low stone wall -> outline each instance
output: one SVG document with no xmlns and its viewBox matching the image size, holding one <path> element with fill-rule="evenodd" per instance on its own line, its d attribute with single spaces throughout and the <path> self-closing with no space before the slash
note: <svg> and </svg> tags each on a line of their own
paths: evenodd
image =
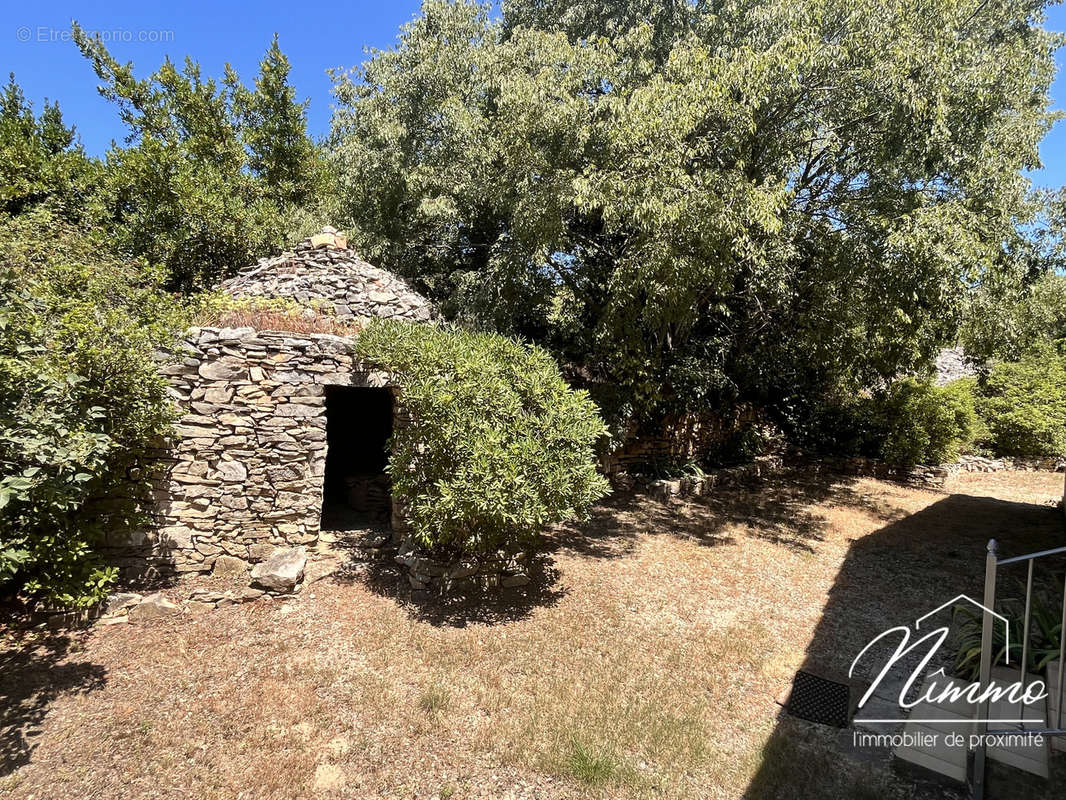
<svg viewBox="0 0 1066 800">
<path fill-rule="evenodd" d="M 601 468 L 605 474 L 610 475 L 665 466 L 674 466 L 696 459 L 721 446 L 745 426 L 756 422 L 760 418 L 754 409 L 742 409 L 728 417 L 718 417 L 711 414 L 664 421 L 661 431 L 631 437 L 622 445 L 601 459 Z"/>
<path fill-rule="evenodd" d="M 971 455 L 960 456 L 956 463 L 948 466 L 955 471 L 972 472 L 992 472 L 1010 470 L 1034 471 L 1035 470 L 1061 472 L 1066 471 L 1066 458 L 1058 457 L 1051 457 L 1036 459 L 1018 459 L 1007 457 L 993 458 Z"/>
<path fill-rule="evenodd" d="M 408 543 L 400 546 L 400 551 L 395 557 L 396 562 L 408 568 L 408 579 L 412 590 L 426 592 L 430 594 L 461 594 L 476 591 L 489 591 L 499 588 L 514 588 L 529 585 L 528 555 L 522 552 L 508 553 L 501 551 L 495 554 L 478 558 L 468 558 L 453 562 L 439 561 L 419 551 Z"/>
<path fill-rule="evenodd" d="M 1066 472 L 1066 459 L 1058 458 L 1036 459 L 990 459 L 978 456 L 963 456 L 955 463 L 932 466 L 896 467 L 878 460 L 859 457 L 821 459 L 814 461 L 786 463 L 784 459 L 776 456 L 768 456 L 740 466 L 711 471 L 705 474 L 669 480 L 655 480 L 646 485 L 649 494 L 659 500 L 666 501 L 672 498 L 702 496 L 709 494 L 717 488 L 741 484 L 762 477 L 767 477 L 800 467 L 809 474 L 834 473 L 899 481 L 919 488 L 942 489 L 949 476 L 958 472 L 992 472 L 1006 470 L 1040 470 Z M 628 483 L 626 478 L 615 477 L 616 482 Z"/>
<path fill-rule="evenodd" d="M 654 480 L 647 484 L 647 490 L 652 497 L 661 501 L 668 501 L 674 498 L 705 496 L 720 488 L 740 485 L 762 477 L 768 477 L 783 472 L 785 468 L 783 460 L 777 456 L 769 456 L 756 459 L 750 463 L 737 466 L 710 471 L 703 474 L 668 480 Z M 626 476 L 614 476 L 614 483 L 621 488 L 632 488 L 637 483 Z"/>
<path fill-rule="evenodd" d="M 332 385 L 381 387 L 389 385 L 389 375 L 363 365 L 352 352 L 352 340 L 327 334 L 295 335 L 283 332 L 240 329 L 199 328 L 188 331 L 180 363 L 162 368 L 182 415 L 167 446 L 156 453 L 155 528 L 113 545 L 112 558 L 128 577 L 210 571 L 220 555 L 253 563 L 267 559 L 277 548 L 311 544 L 318 539 L 326 454 L 325 388 Z M 402 425 L 402 414 L 393 423 Z"/>
</svg>

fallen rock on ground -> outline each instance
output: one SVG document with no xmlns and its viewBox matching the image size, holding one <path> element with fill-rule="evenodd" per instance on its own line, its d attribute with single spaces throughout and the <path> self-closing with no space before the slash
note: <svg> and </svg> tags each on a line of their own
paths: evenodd
<svg viewBox="0 0 1066 800">
<path fill-rule="evenodd" d="M 136 605 L 144 599 L 141 594 L 130 592 L 120 592 L 109 595 L 105 604 L 105 613 L 108 615 L 113 615 L 123 610 Z"/>
<path fill-rule="evenodd" d="M 131 622 L 140 622 L 181 613 L 181 608 L 166 598 L 162 593 L 158 592 L 147 597 L 130 609 L 128 616 Z"/>
<path fill-rule="evenodd" d="M 252 571 L 252 586 L 261 588 L 267 591 L 281 593 L 289 593 L 293 591 L 303 576 L 307 557 L 305 548 L 302 546 L 277 553 L 265 561 L 256 564 Z"/>
</svg>

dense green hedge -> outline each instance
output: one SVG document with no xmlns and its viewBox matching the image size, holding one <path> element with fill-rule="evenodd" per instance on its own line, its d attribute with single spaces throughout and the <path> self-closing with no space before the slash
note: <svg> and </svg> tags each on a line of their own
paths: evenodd
<svg viewBox="0 0 1066 800">
<path fill-rule="evenodd" d="M 364 358 L 393 372 L 402 387 L 402 403 L 411 416 L 411 425 L 400 427 L 392 437 L 390 463 L 394 495 L 407 504 L 413 534 L 425 548 L 457 554 L 479 554 L 502 548 L 523 548 L 532 543 L 545 526 L 584 512 L 607 491 L 606 480 L 597 472 L 593 446 L 606 429 L 587 393 L 569 388 L 549 354 L 506 337 L 392 321 L 376 320 L 359 336 L 357 348 Z"/>
<path fill-rule="evenodd" d="M 903 465 L 943 463 L 957 458 L 961 449 L 971 444 L 977 427 L 972 385 L 968 382 L 958 381 L 940 388 L 928 381 L 906 378 L 894 382 L 884 391 L 875 394 L 870 404 L 871 429 L 878 455 L 890 463 Z"/>
<path fill-rule="evenodd" d="M 837 455 L 859 455 L 882 459 L 895 465 L 934 464 L 952 460 L 971 446 L 982 425 L 975 412 L 974 380 L 966 379 L 939 388 L 927 379 L 902 378 L 881 389 L 860 395 L 831 398 L 813 406 L 805 413 L 804 424 L 792 430 L 793 441 L 815 452 Z"/>
<path fill-rule="evenodd" d="M 960 379 L 940 388 L 915 378 L 902 379 L 875 393 L 825 403 L 810 414 L 806 427 L 795 432 L 794 440 L 820 452 L 872 456 L 900 465 L 940 463 L 952 460 L 971 447 L 992 455 L 1031 458 L 1066 455 L 1066 358 L 1054 347 L 1048 346 L 1027 352 L 1019 361 L 997 361 L 981 377 Z"/>
<path fill-rule="evenodd" d="M 98 562 L 93 550 L 104 535 L 129 530 L 141 521 L 136 485 L 127 482 L 127 470 L 140 450 L 168 427 L 172 411 L 152 351 L 171 340 L 178 318 L 174 304 L 158 290 L 159 276 L 141 266 L 109 257 L 102 236 L 94 231 L 69 229 L 42 211 L 12 219 L 0 217 L 0 586 L 64 604 L 87 604 L 103 595 L 115 572 Z"/>
<path fill-rule="evenodd" d="M 1066 359 L 1051 346 L 1028 352 L 1019 362 L 996 362 L 981 384 L 977 408 L 987 428 L 987 447 L 996 454 L 1024 457 L 1036 457 L 1066 454 Z"/>
</svg>

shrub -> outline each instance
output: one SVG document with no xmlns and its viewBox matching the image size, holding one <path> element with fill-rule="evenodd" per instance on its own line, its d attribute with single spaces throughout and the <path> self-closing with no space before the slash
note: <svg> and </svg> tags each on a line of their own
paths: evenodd
<svg viewBox="0 0 1066 800">
<path fill-rule="evenodd" d="M 972 443 L 977 424 L 972 381 L 961 380 L 940 388 L 925 380 L 905 378 L 893 382 L 885 391 L 875 394 L 871 405 L 872 423 L 870 427 L 879 446 L 877 454 L 890 463 L 902 465 L 940 463 L 956 459 L 961 448 Z"/>
<path fill-rule="evenodd" d="M 1066 452 L 1066 359 L 1049 346 L 1027 353 L 1020 362 L 1000 362 L 995 364 L 983 382 L 978 402 L 978 410 L 988 430 L 989 445 L 996 454 L 1024 457 L 1060 455 Z"/>
<path fill-rule="evenodd" d="M 178 318 L 173 305 L 159 290 L 157 274 L 107 255 L 102 237 L 95 232 L 63 228 L 45 212 L 34 212 L 12 220 L 0 220 L 0 408 L 0 584 L 61 604 L 88 604 L 102 596 L 115 573 L 94 557 L 94 548 L 105 535 L 131 529 L 141 521 L 137 489 L 127 479 L 127 469 L 147 443 L 166 429 L 172 411 L 152 352 L 169 340 Z"/>
<path fill-rule="evenodd" d="M 819 398 L 811 398 L 801 403 L 784 415 L 783 422 L 790 442 L 801 451 L 808 451 L 822 455 L 845 456 L 870 455 L 872 436 L 870 429 L 871 419 L 871 398 L 867 395 L 841 391 Z"/>
<path fill-rule="evenodd" d="M 593 444 L 607 431 L 587 393 L 569 388 L 549 354 L 505 337 L 394 321 L 374 320 L 359 337 L 357 347 L 361 356 L 393 373 L 401 386 L 402 402 L 412 421 L 393 432 L 390 463 L 394 495 L 406 505 L 413 536 L 425 548 L 456 554 L 481 554 L 501 548 L 515 549 L 530 546 L 545 526 L 584 512 L 608 490 L 606 480 L 596 472 Z"/>
</svg>

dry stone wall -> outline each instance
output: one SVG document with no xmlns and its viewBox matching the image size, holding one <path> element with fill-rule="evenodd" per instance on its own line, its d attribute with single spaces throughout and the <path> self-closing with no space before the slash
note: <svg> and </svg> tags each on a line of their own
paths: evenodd
<svg viewBox="0 0 1066 800">
<path fill-rule="evenodd" d="M 237 297 L 269 299 L 283 298 L 320 312 L 324 311 L 341 320 L 374 317 L 399 318 L 419 322 L 428 322 L 439 318 L 438 312 L 427 300 L 412 289 L 400 278 L 362 260 L 346 246 L 346 240 L 332 228 L 324 228 L 323 232 L 297 245 L 294 250 L 269 259 L 265 259 L 222 284 L 222 290 Z"/>
<path fill-rule="evenodd" d="M 313 544 L 319 535 L 326 451 L 325 388 L 332 385 L 381 387 L 389 385 L 388 374 L 367 367 L 353 355 L 352 340 L 327 334 L 297 334 L 249 329 L 198 328 L 187 332 L 182 361 L 162 368 L 182 415 L 167 447 L 158 453 L 155 528 L 127 543 L 122 565 L 133 571 L 147 567 L 150 573 L 210 571 L 220 558 L 231 566 L 233 558 L 252 563 L 267 559 L 276 548 Z"/>
</svg>

